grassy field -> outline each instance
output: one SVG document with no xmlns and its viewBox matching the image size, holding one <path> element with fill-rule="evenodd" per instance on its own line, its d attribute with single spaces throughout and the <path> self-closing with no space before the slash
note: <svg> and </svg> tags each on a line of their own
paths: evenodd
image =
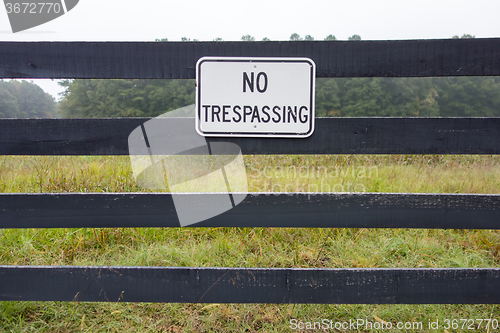
<svg viewBox="0 0 500 333">
<path fill-rule="evenodd" d="M 46 229 L 0 230 L 0 265 L 126 265 L 159 266 L 239 267 L 500 267 L 500 232 L 490 230 L 336 229 L 218 228 L 183 228 L 173 229 L 151 228 L 110 229 Z M 290 331 L 290 320 L 315 321 L 326 319 L 341 321 L 360 319 L 375 322 L 380 321 L 424 323 L 423 329 L 402 330 L 412 332 L 429 331 L 427 322 L 448 319 L 500 319 L 500 307 L 493 305 L 313 305 L 169 304 L 23 302 L 0 302 L 0 332 L 280 332 Z M 289 155 L 285 156 L 245 156 L 249 191 L 468 193 L 500 193 L 500 156 L 400 155 L 379 156 L 357 155 L 313 156 Z M 0 157 L 0 192 L 130 192 L 145 191 L 137 186 L 133 178 L 128 157 Z M 450 333 L 461 329 L 449 329 Z"/>
</svg>

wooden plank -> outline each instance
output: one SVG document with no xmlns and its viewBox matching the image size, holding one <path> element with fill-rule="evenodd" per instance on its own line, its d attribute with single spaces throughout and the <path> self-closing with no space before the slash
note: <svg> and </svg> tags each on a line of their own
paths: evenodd
<svg viewBox="0 0 500 333">
<path fill-rule="evenodd" d="M 0 50 L 0 78 L 130 78 L 175 79 L 195 78 L 195 62 L 203 56 L 305 57 L 313 59 L 317 65 L 317 77 L 419 77 L 442 76 L 500 75 L 500 38 L 479 39 L 417 40 L 379 41 L 312 41 L 226 42 L 2 42 Z M 460 57 L 453 56 L 457 54 L 464 55 Z"/>
<path fill-rule="evenodd" d="M 386 269 L 382 268 L 352 269 L 245 268 L 142 267 L 109 267 L 53 266 L 0 266 L 0 300 L 35 301 L 161 302 L 186 303 L 292 303 L 341 304 L 500 304 L 500 268 L 442 269 Z"/>
<path fill-rule="evenodd" d="M 239 145 L 243 154 L 500 154 L 500 118 L 317 118 L 315 133 L 307 139 L 241 138 L 207 138 L 208 142 L 231 142 Z M 97 119 L 0 119 L 0 155 L 129 155 L 128 138 L 132 131 L 151 118 L 115 118 Z M 179 122 L 180 127 L 194 127 L 194 118 L 157 118 L 158 126 L 163 122 Z M 181 135 L 173 137 L 166 132 L 164 138 L 159 138 L 171 144 L 175 140 L 184 140 Z M 163 154 L 169 154 L 168 144 L 155 149 Z"/>
<path fill-rule="evenodd" d="M 305 227 L 336 228 L 393 228 L 500 229 L 500 194 L 432 194 L 376 193 L 251 193 L 236 207 L 220 215 L 190 226 L 197 227 Z M 78 228 L 89 227 L 93 228 L 108 227 L 180 227 L 171 193 L 39 193 L 37 194 L 0 194 L 0 228 Z M 207 209 L 211 208 L 212 202 L 218 202 L 228 195 L 221 193 L 211 193 L 207 194 L 194 193 L 190 194 L 174 194 L 192 200 L 196 209 L 203 211 L 205 204 Z"/>
</svg>

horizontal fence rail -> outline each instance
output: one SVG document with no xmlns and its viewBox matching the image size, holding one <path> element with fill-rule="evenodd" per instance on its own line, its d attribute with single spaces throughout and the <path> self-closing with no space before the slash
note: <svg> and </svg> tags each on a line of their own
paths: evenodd
<svg viewBox="0 0 500 333">
<path fill-rule="evenodd" d="M 233 142 L 241 148 L 243 154 L 500 154 L 500 118 L 317 118 L 315 132 L 311 137 L 304 139 L 251 138 L 207 138 L 207 142 Z M 129 155 L 128 138 L 133 130 L 152 118 L 117 118 L 97 119 L 0 119 L 0 155 Z M 193 118 L 156 118 L 157 126 L 163 121 L 191 122 L 195 127 Z M 182 136 L 166 136 L 165 140 L 170 144 L 163 147 L 173 146 L 176 141 L 182 142 Z M 169 150 L 161 151 L 162 147 L 155 147 L 155 150 L 167 155 Z"/>
<path fill-rule="evenodd" d="M 50 266 L 0 266 L 0 300 L 132 302 L 225 303 L 306 303 L 331 304 L 335 303 L 350 304 L 479 304 L 483 303 L 500 304 L 500 268 L 466 269 L 385 269 L 381 268 L 357 269 L 223 268 L 161 267 L 108 267 Z"/>
<path fill-rule="evenodd" d="M 238 206 L 220 215 L 193 225 L 193 227 L 298 227 L 359 228 L 423 228 L 500 229 L 500 195 L 458 194 L 359 193 L 249 193 Z M 46 228 L 117 227 L 180 227 L 171 193 L 46 193 L 44 194 L 0 194 L 0 228 Z M 215 197 L 228 196 L 220 193 L 203 194 L 173 194 L 180 196 L 188 196 L 198 209 L 203 209 L 203 203 L 210 205 Z"/>
<path fill-rule="evenodd" d="M 0 42 L 0 78 L 139 78 L 162 79 L 191 79 L 195 77 L 195 62 L 203 56 L 308 57 L 315 61 L 317 68 L 317 77 L 417 77 L 479 75 L 500 75 L 500 38 L 471 39 L 416 40 L 382 41 L 306 41 L 228 42 Z"/>
</svg>

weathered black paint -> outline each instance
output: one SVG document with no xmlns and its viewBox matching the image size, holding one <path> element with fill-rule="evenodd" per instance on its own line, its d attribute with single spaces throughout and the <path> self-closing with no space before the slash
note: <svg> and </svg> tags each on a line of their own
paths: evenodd
<svg viewBox="0 0 500 333">
<path fill-rule="evenodd" d="M 243 154 L 500 154 L 500 118 L 316 118 L 315 133 L 311 137 L 303 139 L 253 138 L 206 138 L 210 142 L 231 142 L 240 146 Z M 132 131 L 151 118 L 107 118 L 105 119 L 0 119 L 0 155 L 128 155 L 128 137 Z M 156 122 L 167 121 L 191 122 L 194 128 L 194 118 L 158 118 Z M 165 139 L 172 144 L 165 145 L 165 149 L 174 145 L 175 140 L 182 141 L 182 137 L 176 137 L 165 135 Z M 169 151 L 162 152 L 167 155 Z"/>
<path fill-rule="evenodd" d="M 413 304 L 445 303 L 450 304 L 500 304 L 500 268 L 438 269 L 385 269 L 381 268 L 351 269 L 231 268 L 153 267 L 108 267 L 48 266 L 0 266 L 0 300 L 132 302 L 220 303 L 274 303 Z"/>
<path fill-rule="evenodd" d="M 254 193 L 248 195 L 238 206 L 222 214 L 194 225 L 192 227 L 290 227 L 359 228 L 425 228 L 500 229 L 500 195 L 457 194 L 351 193 Z M 45 194 L 0 194 L 0 228 L 52 228 L 113 227 L 180 227 L 171 195 L 167 193 L 47 193 Z M 212 200 L 199 200 L 201 194 L 183 194 L 191 197 L 199 209 L 200 203 Z M 205 195 L 215 196 L 228 195 L 214 193 Z"/>
<path fill-rule="evenodd" d="M 484 75 L 500 75 L 500 38 L 474 39 L 401 40 L 395 41 L 307 41 L 225 42 L 17 42 L 0 42 L 0 78 L 131 78 L 186 79 L 195 77 L 195 66 L 198 59 L 204 56 L 284 57 L 309 57 L 316 63 L 317 77 L 414 77 Z"/>
</svg>

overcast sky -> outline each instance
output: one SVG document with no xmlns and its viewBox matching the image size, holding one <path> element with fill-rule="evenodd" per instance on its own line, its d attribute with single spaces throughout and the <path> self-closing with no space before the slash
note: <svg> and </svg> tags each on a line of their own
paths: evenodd
<svg viewBox="0 0 500 333">
<path fill-rule="evenodd" d="M 454 35 L 471 34 L 479 38 L 500 37 L 500 0 L 463 1 L 459 0 L 388 0 L 370 1 L 360 0 L 326 1 L 322 0 L 296 1 L 287 0 L 221 1 L 193 1 L 185 0 L 171 1 L 149 0 L 136 1 L 120 0 L 80 0 L 77 6 L 65 15 L 45 24 L 13 35 L 5 9 L 0 9 L 0 41 L 152 41 L 156 38 L 167 38 L 171 41 L 177 41 L 184 37 L 206 41 L 219 37 L 225 40 L 240 40 L 242 35 L 250 34 L 258 40 L 266 37 L 272 40 L 288 40 L 292 32 L 304 36 L 308 34 L 320 41 L 330 34 L 343 41 L 356 33 L 365 40 L 396 39 L 424 39 L 449 38 Z M 60 90 L 56 81 L 44 80 L 34 80 L 45 90 L 55 96 Z"/>
</svg>

